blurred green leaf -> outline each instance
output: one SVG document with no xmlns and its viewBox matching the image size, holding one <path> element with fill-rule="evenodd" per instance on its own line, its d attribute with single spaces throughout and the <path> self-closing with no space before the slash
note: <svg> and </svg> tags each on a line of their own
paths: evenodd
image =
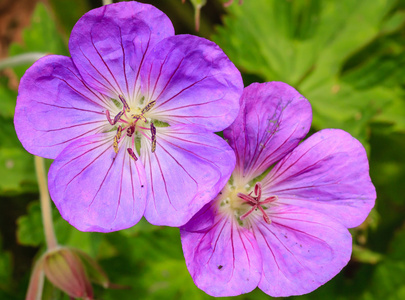
<svg viewBox="0 0 405 300">
<path fill-rule="evenodd" d="M 131 237 L 136 237 L 139 233 L 144 232 L 151 232 L 157 230 L 159 230 L 159 227 L 151 224 L 144 218 L 142 218 L 136 225 L 124 230 L 119 231 L 119 233 L 130 238 Z"/>
<path fill-rule="evenodd" d="M 405 261 L 390 261 L 388 260 L 383 263 L 379 264 L 374 272 L 372 280 L 370 284 L 370 288 L 365 292 L 363 299 L 373 299 L 377 300 L 381 299 L 392 300 L 397 300 L 404 299 L 405 293 Z"/>
<path fill-rule="evenodd" d="M 167 259 L 157 264 L 152 264 L 147 270 L 146 274 L 138 279 L 147 287 L 148 299 L 210 299 L 212 298 L 197 288 L 193 282 L 191 277 L 187 270 L 184 260 Z M 154 278 L 153 282 L 150 281 L 150 278 Z"/>
<path fill-rule="evenodd" d="M 8 80 L 4 77 L 0 77 L 0 116 L 4 117 L 9 118 L 11 119 L 14 115 L 14 111 L 16 103 L 17 93 L 16 91 L 12 90 L 7 86 Z"/>
<path fill-rule="evenodd" d="M 72 226 L 62 218 L 54 205 L 52 210 L 55 232 L 58 242 L 62 245 L 80 249 L 93 257 L 99 255 L 101 250 L 102 257 L 109 257 L 105 253 L 110 249 L 100 249 L 100 245 L 104 237 L 104 235 L 100 233 L 86 232 L 81 232 Z M 40 203 L 36 201 L 29 204 L 26 215 L 19 217 L 17 221 L 17 237 L 19 244 L 27 246 L 41 246 L 45 241 L 42 220 Z"/>
<path fill-rule="evenodd" d="M 396 232 L 394 237 L 390 245 L 389 257 L 396 260 L 400 260 L 404 262 L 405 264 L 405 222 L 404 225 Z M 405 283 L 404 281 L 404 285 L 405 287 Z"/>
<path fill-rule="evenodd" d="M 57 19 L 69 35 L 73 27 L 80 17 L 90 10 L 90 7 L 88 1 L 78 0 L 49 0 L 50 3 L 57 17 Z"/>
<path fill-rule="evenodd" d="M 0 193 L 31 192 L 37 191 L 36 178 L 33 162 L 33 156 L 26 152 L 24 149 L 16 147 L 0 147 L 0 174 L 2 174 L 2 178 L 0 181 Z"/>
<path fill-rule="evenodd" d="M 379 254 L 381 253 L 374 252 L 364 247 L 361 247 L 357 245 L 353 245 L 353 250 L 352 254 L 353 258 L 354 259 L 359 262 L 366 263 L 375 264 L 379 262 L 383 259 L 383 255 Z"/>
<path fill-rule="evenodd" d="M 12 258 L 11 253 L 4 251 L 3 250 L 2 242 L 2 238 L 0 235 L 0 291 L 9 291 L 11 287 L 10 286 L 13 270 Z"/>
<path fill-rule="evenodd" d="M 17 219 L 17 239 L 19 244 L 26 246 L 38 246 L 44 242 L 44 236 L 40 206 L 38 202 L 33 202 L 29 204 L 27 214 L 22 216 Z"/>
<path fill-rule="evenodd" d="M 23 45 L 15 44 L 11 44 L 9 51 L 10 56 L 21 54 L 27 52 L 40 52 L 54 54 L 69 55 L 67 47 L 61 35 L 56 26 L 55 22 L 52 18 L 50 13 L 43 3 L 38 2 L 31 19 L 31 23 L 29 27 L 23 31 Z M 15 67 L 14 69 L 18 77 L 21 78 L 25 72 L 25 70 L 31 65 L 22 65 L 24 66 Z"/>
</svg>

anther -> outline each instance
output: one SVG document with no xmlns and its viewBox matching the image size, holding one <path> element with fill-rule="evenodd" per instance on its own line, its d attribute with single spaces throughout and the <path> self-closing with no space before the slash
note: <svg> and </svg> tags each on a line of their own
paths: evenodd
<svg viewBox="0 0 405 300">
<path fill-rule="evenodd" d="M 135 156 L 135 155 L 134 151 L 130 148 L 127 148 L 127 151 L 130 156 L 130 157 L 136 161 L 139 159 Z"/>
<path fill-rule="evenodd" d="M 106 115 L 107 119 L 111 125 L 115 125 L 120 119 L 124 113 L 124 111 L 120 111 L 114 118 L 115 119 L 111 120 L 110 113 L 107 109 L 106 111 Z"/>
<path fill-rule="evenodd" d="M 118 126 L 117 130 L 117 134 L 116 134 L 118 141 L 121 137 L 122 131 L 122 126 Z"/>
<path fill-rule="evenodd" d="M 147 119 L 141 114 L 134 115 L 136 114 L 130 116 L 132 117 L 132 118 L 136 120 L 137 120 L 141 119 L 142 121 L 147 122 Z"/>
<path fill-rule="evenodd" d="M 151 152 L 154 153 L 156 149 L 156 129 L 153 123 L 151 123 L 151 128 L 150 126 L 151 134 L 152 145 L 151 148 Z"/>
<path fill-rule="evenodd" d="M 119 98 L 123 104 L 125 110 L 128 112 L 130 111 L 130 108 L 126 101 L 123 97 L 124 96 L 119 95 Z"/>
<path fill-rule="evenodd" d="M 123 109 L 122 111 L 121 111 L 114 117 L 114 121 L 113 121 L 115 125 L 117 123 L 125 112 Z"/>
<path fill-rule="evenodd" d="M 118 140 L 117 136 L 118 135 L 114 136 L 113 148 L 114 148 L 115 153 L 118 153 Z"/>
<path fill-rule="evenodd" d="M 127 130 L 127 136 L 130 137 L 132 136 L 135 131 L 135 127 L 136 126 L 132 125 L 128 127 Z"/>
<path fill-rule="evenodd" d="M 142 110 L 141 113 L 143 114 L 147 112 L 151 109 L 152 109 L 152 108 L 156 103 L 155 99 L 154 101 L 152 101 L 145 106 Z"/>
</svg>

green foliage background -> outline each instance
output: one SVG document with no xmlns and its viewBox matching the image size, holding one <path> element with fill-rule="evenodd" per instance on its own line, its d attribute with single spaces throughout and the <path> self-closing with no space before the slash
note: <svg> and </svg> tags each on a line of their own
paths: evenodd
<svg viewBox="0 0 405 300">
<path fill-rule="evenodd" d="M 202 11 L 200 35 L 212 39 L 224 50 L 243 74 L 246 86 L 255 81 L 284 81 L 298 89 L 312 104 L 314 114 L 312 132 L 328 127 L 345 129 L 361 141 L 368 151 L 371 176 L 378 193 L 377 203 L 370 216 L 360 227 L 353 229 L 354 247 L 352 261 L 338 276 L 314 292 L 294 299 L 358 299 L 362 300 L 383 299 L 388 300 L 405 299 L 405 46 L 405 0 L 245 0 L 242 5 L 233 4 L 225 10 L 220 0 L 208 0 Z M 134 227 L 123 231 L 107 234 L 80 232 L 67 224 L 54 208 L 54 219 L 58 241 L 64 245 L 80 248 L 98 260 L 114 283 L 126 285 L 131 289 L 108 289 L 96 288 L 96 299 L 207 299 L 211 298 L 195 287 L 184 263 L 178 229 L 152 226 L 143 220 Z M 0 299 L 23 299 L 27 288 L 31 264 L 45 249 L 33 159 L 22 147 L 15 134 L 12 121 L 17 92 L 9 88 L 7 79 L 4 75 L 0 80 L 0 280 Z M 67 44 L 69 33 L 78 18 L 98 3 L 79 0 L 52 0 L 46 5 L 39 3 L 32 16 L 31 25 L 23 31 L 24 43 L 11 45 L 9 56 L 30 52 L 40 52 L 68 55 Z M 188 2 L 182 5 L 180 0 L 146 1 L 159 7 L 171 18 L 178 33 L 198 34 L 193 29 L 193 15 L 192 4 Z M 258 289 L 249 294 L 234 299 L 266 299 L 271 298 Z M 45 299 L 68 299 L 48 285 Z M 16 67 L 12 70 L 20 79 L 29 65 Z"/>
</svg>

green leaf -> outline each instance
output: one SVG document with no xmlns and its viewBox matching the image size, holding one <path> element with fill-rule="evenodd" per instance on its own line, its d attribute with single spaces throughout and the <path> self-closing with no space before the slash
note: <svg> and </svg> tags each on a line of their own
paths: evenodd
<svg viewBox="0 0 405 300">
<path fill-rule="evenodd" d="M 405 222 L 404 225 L 396 232 L 394 237 L 390 245 L 389 257 L 396 260 L 400 260 L 404 262 L 405 264 Z"/>
<path fill-rule="evenodd" d="M 0 193 L 5 194 L 25 192 L 33 192 L 37 191 L 36 176 L 33 161 L 33 156 L 26 152 L 24 149 L 15 147 L 0 147 L 0 174 L 2 174 L 2 178 L 0 181 Z"/>
<path fill-rule="evenodd" d="M 353 251 L 352 255 L 355 260 L 359 262 L 366 263 L 375 264 L 379 262 L 383 259 L 384 256 L 379 253 L 372 251 L 371 250 L 357 245 L 353 245 Z"/>
<path fill-rule="evenodd" d="M 378 299 L 395 300 L 404 299 L 405 293 L 405 261 L 389 261 L 379 264 L 374 272 L 372 280 L 370 284 L 370 288 L 366 291 L 363 299 L 371 299 L 380 300 Z"/>
<path fill-rule="evenodd" d="M 3 252 L 2 239 L 0 235 L 0 291 L 9 291 L 10 289 L 10 285 L 13 273 L 13 269 L 12 258 L 11 253 L 4 251 Z"/>
<path fill-rule="evenodd" d="M 73 27 L 80 17 L 90 10 L 89 4 L 87 1 L 77 0 L 49 0 L 50 3 L 56 15 L 58 20 L 61 24 L 66 30 L 66 32 L 70 33 Z"/>
<path fill-rule="evenodd" d="M 67 47 L 52 18 L 50 13 L 43 3 L 39 2 L 36 7 L 31 19 L 31 23 L 29 27 L 23 31 L 23 45 L 15 44 L 11 44 L 9 52 L 10 56 L 21 54 L 27 52 L 40 52 L 54 54 L 69 55 Z M 30 65 L 26 65 L 14 68 L 17 75 L 20 79 Z"/>
<path fill-rule="evenodd" d="M 4 77 L 0 77 L 0 116 L 3 117 L 9 118 L 13 118 L 14 114 L 15 106 L 16 104 L 17 92 L 8 88 L 7 83 L 8 85 L 8 80 Z"/>
<path fill-rule="evenodd" d="M 43 227 L 42 223 L 41 210 L 40 206 L 38 202 L 31 202 L 28 207 L 28 211 L 27 215 L 23 215 L 17 219 L 17 240 L 19 244 L 26 246 L 33 246 L 37 247 L 41 245 L 44 241 L 44 234 Z"/>
<path fill-rule="evenodd" d="M 104 235 L 100 233 L 82 232 L 72 226 L 61 217 L 57 209 L 52 204 L 52 210 L 55 233 L 58 243 L 65 246 L 68 246 L 82 250 L 94 257 L 100 253 L 100 245 L 102 242 Z M 36 201 L 29 204 L 27 214 L 22 216 L 17 219 L 17 240 L 21 245 L 38 247 L 45 243 L 44 232 L 42 221 L 41 208 L 39 202 Z M 103 249 L 104 257 L 109 255 L 105 255 L 109 249 Z"/>
<path fill-rule="evenodd" d="M 379 0 L 370 2 L 366 0 L 296 1 L 258 0 L 256 1 L 245 1 L 242 6 L 236 5 L 230 7 L 229 16 L 225 18 L 223 27 L 218 27 L 218 33 L 213 38 L 224 50 L 230 58 L 242 71 L 259 76 L 266 81 L 277 80 L 289 83 L 300 91 L 312 104 L 314 115 L 314 126 L 318 129 L 330 127 L 341 128 L 348 131 L 365 144 L 369 136 L 369 123 L 387 107 L 400 98 L 398 89 L 378 85 L 379 78 L 385 78 L 394 66 L 391 62 L 379 67 L 380 72 L 376 71 L 366 78 L 358 74 L 369 74 L 371 64 L 367 64 L 362 70 L 345 70 L 346 79 L 341 77 L 343 67 L 350 58 L 376 39 L 382 38 L 382 34 L 403 28 L 401 14 L 392 13 L 396 2 L 392 0 Z M 375 62 L 382 60 L 375 58 Z"/>
<path fill-rule="evenodd" d="M 152 264 L 145 275 L 145 277 L 141 277 L 140 279 L 147 288 L 148 292 L 147 299 L 208 299 L 212 298 L 196 287 L 190 275 L 187 270 L 184 260 L 165 260 L 158 264 Z M 153 282 L 150 282 L 150 278 L 154 278 Z"/>
</svg>

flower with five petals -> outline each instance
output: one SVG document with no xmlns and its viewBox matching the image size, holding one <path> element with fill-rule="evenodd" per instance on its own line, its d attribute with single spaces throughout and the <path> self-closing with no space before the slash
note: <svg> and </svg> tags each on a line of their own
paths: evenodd
<svg viewBox="0 0 405 300">
<path fill-rule="evenodd" d="M 153 6 L 134 2 L 122 2 L 94 9 L 84 15 L 74 27 L 69 40 L 70 57 L 50 55 L 39 60 L 29 69 L 21 80 L 14 121 L 17 134 L 24 147 L 33 154 L 54 160 L 49 172 L 49 188 L 51 196 L 63 218 L 80 230 L 107 232 L 132 227 L 144 215 L 149 222 L 156 225 L 180 226 L 187 222 L 199 209 L 213 198 L 228 180 L 234 167 L 235 159 L 232 149 L 214 132 L 223 130 L 233 122 L 239 111 L 239 99 L 243 89 L 243 83 L 239 72 L 219 47 L 210 41 L 192 35 L 174 35 L 174 29 L 168 17 Z"/>
<path fill-rule="evenodd" d="M 213 201 L 208 204 L 181 228 L 181 237 L 187 266 L 197 286 L 209 294 L 215 296 L 231 296 L 249 292 L 258 287 L 270 296 L 281 297 L 309 293 L 335 276 L 349 262 L 352 245 L 351 236 L 347 228 L 358 226 L 364 221 L 374 204 L 376 196 L 374 187 L 370 179 L 367 155 L 362 145 L 348 133 L 335 129 L 321 130 L 299 144 L 309 130 L 312 117 L 311 108 L 307 100 L 291 87 L 278 81 L 264 84 L 253 84 L 245 89 L 241 101 L 241 111 L 233 124 L 223 132 L 236 154 L 236 167 L 229 182 Z"/>
</svg>

